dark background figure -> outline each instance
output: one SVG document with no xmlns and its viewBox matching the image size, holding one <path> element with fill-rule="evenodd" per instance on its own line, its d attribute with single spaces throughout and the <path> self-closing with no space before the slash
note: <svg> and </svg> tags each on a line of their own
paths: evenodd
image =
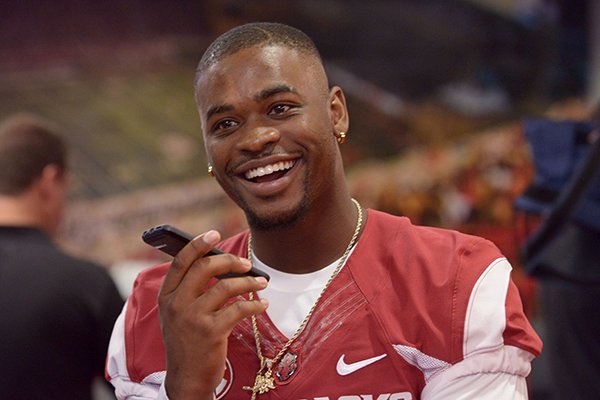
<svg viewBox="0 0 600 400">
<path fill-rule="evenodd" d="M 544 215 L 542 221 L 523 246 L 524 263 L 527 272 L 539 281 L 539 299 L 544 326 L 544 349 L 549 374 L 547 399 L 582 398 L 600 398 L 600 383 L 597 378 L 600 374 L 600 321 L 598 309 L 600 297 L 600 108 L 599 106 L 589 122 L 561 121 L 543 119 L 531 120 L 526 125 L 536 167 L 536 176 L 532 185 L 516 202 L 517 210 Z"/>
<path fill-rule="evenodd" d="M 0 325 L 0 383 L 3 399 L 20 400 L 42 399 L 79 400 L 91 399 L 94 379 L 102 376 L 109 336 L 114 322 L 123 305 L 122 299 L 107 271 L 102 267 L 67 255 L 52 242 L 63 213 L 68 185 L 67 150 L 63 141 L 50 124 L 30 115 L 19 115 L 6 120 L 0 127 L 0 314 L 2 318 Z"/>
</svg>

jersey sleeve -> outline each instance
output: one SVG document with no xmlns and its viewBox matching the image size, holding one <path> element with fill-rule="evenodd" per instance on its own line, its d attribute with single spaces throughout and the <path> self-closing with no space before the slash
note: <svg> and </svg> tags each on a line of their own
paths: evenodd
<svg viewBox="0 0 600 400">
<path fill-rule="evenodd" d="M 421 395 L 422 400 L 440 400 L 445 399 L 468 400 L 494 400 L 498 399 L 513 400 L 524 400 L 528 398 L 526 378 L 530 370 L 530 363 L 533 356 L 525 350 L 510 346 L 504 346 L 499 349 L 469 357 L 434 376 L 426 385 Z"/>
<path fill-rule="evenodd" d="M 156 373 L 149 376 L 139 382 L 134 382 L 130 376 L 127 367 L 127 362 L 125 340 L 125 319 L 127 303 L 122 312 L 116 320 L 109 345 L 106 367 L 106 378 L 115 388 L 115 394 L 118 400 L 168 400 L 164 386 L 164 373 Z"/>
<path fill-rule="evenodd" d="M 440 371 L 429 379 L 422 393 L 422 398 L 426 400 L 451 399 L 501 399 L 518 400 L 527 399 L 527 387 L 525 379 L 531 371 L 531 362 L 541 349 L 541 342 L 524 316 L 518 292 L 510 277 L 512 267 L 505 258 L 497 258 L 485 269 L 471 290 L 465 317 L 462 350 L 464 355 L 462 360 Z"/>
<path fill-rule="evenodd" d="M 124 307 L 114 325 L 109 345 L 105 373 L 105 377 L 115 388 L 115 394 L 118 399 L 155 399 L 166 400 L 167 398 L 163 382 L 166 374 L 165 354 L 158 315 L 157 295 L 170 263 L 166 263 L 146 269 L 139 274 L 134 283 L 132 291 Z"/>
</svg>

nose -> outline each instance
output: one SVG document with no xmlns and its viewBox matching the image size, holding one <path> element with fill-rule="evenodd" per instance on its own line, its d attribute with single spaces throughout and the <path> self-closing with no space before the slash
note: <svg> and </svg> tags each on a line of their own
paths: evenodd
<svg viewBox="0 0 600 400">
<path fill-rule="evenodd" d="M 278 130 L 272 127 L 260 126 L 262 127 L 254 127 L 248 130 L 242 137 L 242 138 L 238 143 L 238 148 L 244 151 L 255 153 L 260 153 L 272 146 L 280 140 L 280 134 Z"/>
</svg>

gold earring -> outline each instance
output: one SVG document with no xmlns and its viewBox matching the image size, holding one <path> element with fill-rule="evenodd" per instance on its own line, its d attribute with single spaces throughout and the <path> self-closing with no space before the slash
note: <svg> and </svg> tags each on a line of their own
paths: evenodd
<svg viewBox="0 0 600 400">
<path fill-rule="evenodd" d="M 215 175 L 213 171 L 213 166 L 210 164 L 209 164 L 207 169 L 208 173 L 209 176 L 214 177 Z"/>
<path fill-rule="evenodd" d="M 339 136 L 337 137 L 337 141 L 339 144 L 343 144 L 345 142 L 346 138 L 346 133 L 342 131 L 340 133 L 339 131 Z"/>
</svg>

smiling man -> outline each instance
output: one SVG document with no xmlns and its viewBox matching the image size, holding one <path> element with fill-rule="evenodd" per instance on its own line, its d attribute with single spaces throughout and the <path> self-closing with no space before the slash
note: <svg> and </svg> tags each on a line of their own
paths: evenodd
<svg viewBox="0 0 600 400">
<path fill-rule="evenodd" d="M 154 399 L 450 399 L 526 399 L 530 362 L 541 351 L 541 342 L 525 318 L 517 290 L 510 279 L 511 266 L 494 245 L 483 239 L 445 230 L 412 225 L 408 219 L 364 209 L 349 194 L 339 147 L 344 141 L 350 123 L 342 88 L 330 86 L 316 47 L 306 35 L 292 27 L 274 23 L 252 23 L 235 28 L 219 37 L 207 50 L 199 63 L 196 80 L 196 98 L 211 173 L 246 215 L 249 229 L 224 240 L 212 229 L 197 237 L 170 262 L 142 272 L 126 307 L 115 326 L 106 370 L 119 398 Z M 252 265 L 268 272 L 272 279 L 245 277 L 214 279 L 225 272 L 247 272 Z M 229 254 L 202 257 L 215 245 Z"/>
</svg>

